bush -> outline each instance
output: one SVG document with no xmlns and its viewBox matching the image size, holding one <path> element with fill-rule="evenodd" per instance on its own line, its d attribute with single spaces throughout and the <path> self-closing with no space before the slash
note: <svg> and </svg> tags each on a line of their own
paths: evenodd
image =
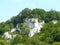
<svg viewBox="0 0 60 45">
<path fill-rule="evenodd" d="M 0 43 L 0 45 L 7 45 L 7 43 L 3 40 L 1 38 Z"/>
<path fill-rule="evenodd" d="M 53 42 L 53 44 L 51 45 L 60 45 L 60 42 Z"/>
</svg>

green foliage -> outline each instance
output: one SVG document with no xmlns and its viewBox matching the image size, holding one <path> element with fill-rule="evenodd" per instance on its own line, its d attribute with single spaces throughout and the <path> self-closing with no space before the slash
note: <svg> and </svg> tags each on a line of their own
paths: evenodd
<svg viewBox="0 0 60 45">
<path fill-rule="evenodd" d="M 19 34 L 12 40 L 11 45 L 19 45 L 17 44 L 24 45 L 30 45 L 30 38 L 26 36 L 20 35 Z"/>
<path fill-rule="evenodd" d="M 44 38 L 45 42 L 51 43 L 55 41 L 60 41 L 60 35 L 59 37 L 60 33 L 60 24 L 58 23 L 56 24 L 51 23 L 47 23 L 47 25 L 46 23 L 44 27 L 43 27 L 41 31 L 42 31 L 42 34 L 43 32 L 45 36 L 42 36 L 46 38 L 45 39 Z M 50 24 L 50 25 L 49 26 L 49 24 Z M 59 24 L 59 27 L 58 25 Z"/>
<path fill-rule="evenodd" d="M 7 44 L 4 40 L 0 39 L 0 45 L 7 45 Z"/>
<path fill-rule="evenodd" d="M 60 45 L 60 42 L 53 42 L 53 44 L 51 45 Z"/>
<path fill-rule="evenodd" d="M 33 9 L 31 13 L 34 19 L 35 17 L 43 20 L 44 20 L 46 13 L 46 11 L 45 10 L 36 8 L 37 9 Z"/>
<path fill-rule="evenodd" d="M 31 14 L 31 9 L 27 8 L 26 8 L 22 10 L 20 14 L 22 15 L 20 16 L 23 16 L 25 18 Z"/>
<path fill-rule="evenodd" d="M 17 35 L 13 40 L 11 44 L 13 45 L 14 44 L 18 44 L 22 43 L 23 37 L 21 35 Z"/>
<path fill-rule="evenodd" d="M 58 20 L 58 15 L 59 15 L 57 11 L 53 10 L 49 10 L 51 11 L 46 12 L 45 21 L 48 22 L 54 20 Z"/>
<path fill-rule="evenodd" d="M 3 23 L 0 24 L 0 34 L 2 34 L 7 31 L 10 31 L 11 28 L 10 25 L 3 22 Z"/>
<path fill-rule="evenodd" d="M 21 23 L 22 21 L 21 17 L 18 15 L 19 16 L 15 16 L 11 18 L 11 22 L 9 23 L 12 23 L 14 26 L 15 28 L 17 23 Z"/>
<path fill-rule="evenodd" d="M 22 23 L 21 25 L 20 23 L 20 28 L 22 32 L 20 33 L 23 35 L 27 35 L 27 37 L 30 29 L 27 25 L 26 25 Z"/>
</svg>

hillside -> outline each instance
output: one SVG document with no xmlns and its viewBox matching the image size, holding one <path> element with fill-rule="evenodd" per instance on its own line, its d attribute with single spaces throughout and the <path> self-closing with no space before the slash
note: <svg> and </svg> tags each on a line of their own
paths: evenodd
<svg viewBox="0 0 60 45">
<path fill-rule="evenodd" d="M 36 8 L 31 10 L 32 9 L 26 8 L 22 10 L 18 15 L 14 16 L 9 20 L 8 20 L 5 22 L 1 22 L 0 25 L 0 44 L 3 45 L 60 45 L 60 12 L 58 11 L 53 10 L 47 11 L 46 11 L 43 9 Z"/>
</svg>

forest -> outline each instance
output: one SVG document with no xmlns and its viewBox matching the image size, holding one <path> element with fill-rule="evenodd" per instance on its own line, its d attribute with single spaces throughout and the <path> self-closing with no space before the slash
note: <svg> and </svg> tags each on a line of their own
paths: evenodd
<svg viewBox="0 0 60 45">
<path fill-rule="evenodd" d="M 29 9 L 29 8 L 26 8 L 21 11 L 20 13 L 15 16 L 11 17 L 11 19 L 9 19 L 6 22 L 2 22 L 0 23 L 0 45 L 60 45 L 60 12 L 55 10 L 49 10 L 49 11 L 47 11 L 43 9 L 35 8 L 35 9 Z M 35 35 L 31 37 L 30 37 L 27 35 L 29 30 L 29 27 L 23 24 L 25 19 L 29 19 L 29 18 L 38 18 L 39 23 L 40 21 L 44 20 L 45 22 L 44 26 L 41 29 L 39 33 L 35 33 Z M 20 27 L 22 29 L 22 32 L 20 32 L 16 29 L 16 31 L 12 33 L 10 32 L 12 28 L 16 28 L 16 26 L 17 24 L 21 24 Z M 10 39 L 9 38 L 5 38 L 5 36 L 3 37 L 4 34 L 5 32 L 9 32 L 12 35 L 16 34 L 16 36 L 13 38 Z M 52 22 L 52 20 L 57 20 L 57 23 L 55 24 Z M 22 24 L 21 23 L 22 23 Z"/>
</svg>

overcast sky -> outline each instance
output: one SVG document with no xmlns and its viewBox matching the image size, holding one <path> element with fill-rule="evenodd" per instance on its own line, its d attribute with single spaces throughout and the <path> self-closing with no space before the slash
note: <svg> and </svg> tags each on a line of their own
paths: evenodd
<svg viewBox="0 0 60 45">
<path fill-rule="evenodd" d="M 0 0 L 0 22 L 5 21 L 9 19 L 13 16 L 16 16 L 22 9 L 27 8 L 33 9 L 34 8 L 41 8 L 47 10 L 51 10 L 51 9 L 55 10 L 60 11 L 60 0 Z"/>
</svg>

